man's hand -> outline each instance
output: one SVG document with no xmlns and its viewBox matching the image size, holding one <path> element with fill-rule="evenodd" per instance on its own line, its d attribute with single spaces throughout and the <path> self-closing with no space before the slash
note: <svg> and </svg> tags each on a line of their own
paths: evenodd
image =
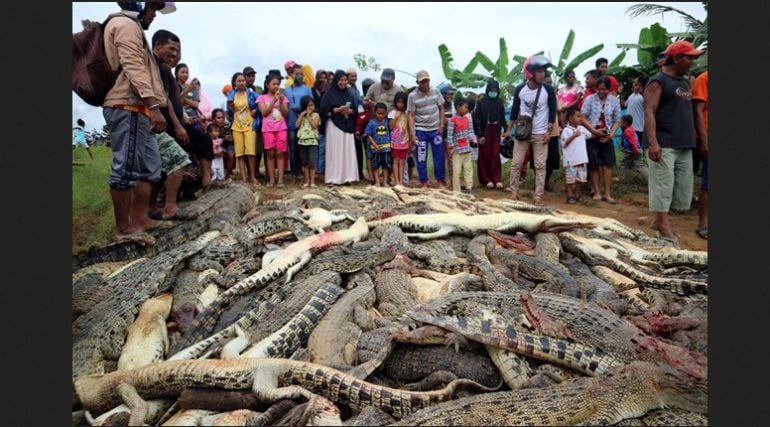
<svg viewBox="0 0 770 427">
<path fill-rule="evenodd" d="M 706 137 L 705 139 L 703 139 L 698 147 L 699 153 L 702 158 L 707 158 L 708 154 L 708 141 Z"/>
<path fill-rule="evenodd" d="M 649 159 L 655 162 L 660 162 L 662 153 L 662 150 L 659 144 L 655 141 L 649 141 L 648 155 Z"/>
<path fill-rule="evenodd" d="M 150 110 L 150 114 L 151 128 L 152 132 L 159 133 L 163 132 L 166 128 L 166 121 L 164 117 L 160 112 L 159 108 L 155 108 Z"/>
<path fill-rule="evenodd" d="M 180 125 L 181 126 L 176 126 L 174 130 L 177 142 L 178 142 L 182 145 L 186 145 L 189 141 L 189 136 L 185 129 Z"/>
</svg>

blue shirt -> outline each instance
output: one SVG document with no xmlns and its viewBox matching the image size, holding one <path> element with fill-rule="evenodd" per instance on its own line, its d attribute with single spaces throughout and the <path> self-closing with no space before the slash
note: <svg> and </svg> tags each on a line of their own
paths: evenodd
<svg viewBox="0 0 770 427">
<path fill-rule="evenodd" d="M 302 85 L 300 86 L 292 86 L 285 88 L 284 93 L 286 98 L 289 102 L 288 106 L 289 108 L 289 113 L 287 125 L 289 130 L 296 130 L 296 121 L 298 116 L 301 111 L 301 100 L 303 96 L 308 96 L 312 98 L 312 93 L 310 88 L 306 85 Z"/>
<path fill-rule="evenodd" d="M 82 127 L 76 126 L 75 131 L 74 142 L 80 144 L 85 144 L 86 142 L 86 137 L 84 129 Z"/>
<path fill-rule="evenodd" d="M 377 122 L 375 119 L 371 119 L 366 126 L 364 133 L 365 136 L 371 136 L 376 144 L 381 150 L 381 152 L 390 152 L 390 131 L 388 121 L 387 119 L 381 122 Z"/>
</svg>

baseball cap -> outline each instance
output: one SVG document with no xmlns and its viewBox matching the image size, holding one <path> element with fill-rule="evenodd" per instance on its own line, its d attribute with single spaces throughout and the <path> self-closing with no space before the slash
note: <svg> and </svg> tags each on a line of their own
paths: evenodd
<svg viewBox="0 0 770 427">
<path fill-rule="evenodd" d="M 424 80 L 430 80 L 430 77 L 428 72 L 424 70 L 419 70 L 416 76 L 416 79 L 418 83 Z"/>
<path fill-rule="evenodd" d="M 704 53 L 702 50 L 697 50 L 691 42 L 685 40 L 681 40 L 675 42 L 671 44 L 666 48 L 665 53 L 669 56 L 685 55 L 690 56 L 698 56 Z"/>
<path fill-rule="evenodd" d="M 380 78 L 382 80 L 393 81 L 395 78 L 395 73 L 393 69 L 389 68 L 385 68 L 382 72 Z"/>
<path fill-rule="evenodd" d="M 256 74 L 256 71 L 250 66 L 248 66 L 243 69 L 243 73 L 244 75 L 248 75 L 253 73 Z"/>
<path fill-rule="evenodd" d="M 285 62 L 284 66 L 284 70 L 288 69 L 293 66 L 296 65 L 296 62 L 292 60 L 288 60 L 290 61 Z"/>
<path fill-rule="evenodd" d="M 157 11 L 163 14 L 167 14 L 175 12 L 177 10 L 175 4 L 175 2 L 165 2 L 163 8 Z"/>
</svg>

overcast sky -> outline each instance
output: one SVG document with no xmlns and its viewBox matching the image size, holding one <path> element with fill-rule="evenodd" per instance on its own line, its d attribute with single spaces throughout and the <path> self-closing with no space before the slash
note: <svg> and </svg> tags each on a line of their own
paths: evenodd
<svg viewBox="0 0 770 427">
<path fill-rule="evenodd" d="M 463 68 L 479 49 L 495 62 L 499 55 L 499 37 L 506 39 L 510 56 L 516 54 L 526 56 L 542 50 L 556 62 L 569 32 L 572 28 L 576 35 L 570 58 L 600 43 L 604 43 L 604 49 L 577 68 L 578 77 L 594 66 L 594 60 L 602 56 L 612 60 L 620 53 L 616 43 L 637 43 L 640 29 L 658 21 L 671 32 L 685 31 L 684 23 L 673 14 L 631 18 L 625 12 L 632 3 L 367 3 L 309 3 L 297 2 L 275 3 L 195 3 L 177 2 L 177 12 L 167 15 L 159 14 L 146 34 L 148 42 L 156 30 L 166 29 L 180 36 L 182 47 L 182 61 L 189 65 L 192 76 L 199 78 L 204 91 L 217 106 L 224 100 L 220 91 L 234 73 L 249 65 L 257 69 L 257 84 L 261 86 L 268 69 L 280 69 L 284 75 L 283 64 L 289 59 L 327 70 L 355 68 L 354 54 L 361 53 L 372 56 L 383 66 L 415 73 L 422 68 L 430 72 L 433 87 L 446 80 L 442 72 L 438 44 L 445 43 L 455 59 L 454 68 Z M 102 20 L 119 9 L 115 2 L 87 3 L 73 2 L 72 32 L 81 31 L 81 19 Z M 78 117 L 84 118 L 88 129 L 104 125 L 101 108 L 88 106 L 72 92 L 73 126 Z M 701 2 L 682 3 L 658 2 L 678 8 L 701 20 L 706 17 Z M 414 84 L 413 77 L 397 72 L 395 81 L 408 87 Z M 358 87 L 366 76 L 378 80 L 379 72 L 359 71 Z M 623 65 L 636 64 L 636 51 L 629 51 Z M 479 66 L 476 71 L 485 74 L 483 67 Z"/>
</svg>

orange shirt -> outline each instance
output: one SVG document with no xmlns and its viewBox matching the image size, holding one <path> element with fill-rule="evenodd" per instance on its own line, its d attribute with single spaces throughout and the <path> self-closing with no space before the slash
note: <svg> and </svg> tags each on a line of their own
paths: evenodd
<svg viewBox="0 0 770 427">
<path fill-rule="evenodd" d="M 702 73 L 697 77 L 693 83 L 692 88 L 692 100 L 704 101 L 705 105 L 703 112 L 703 120 L 706 131 L 708 131 L 708 71 Z"/>
</svg>

